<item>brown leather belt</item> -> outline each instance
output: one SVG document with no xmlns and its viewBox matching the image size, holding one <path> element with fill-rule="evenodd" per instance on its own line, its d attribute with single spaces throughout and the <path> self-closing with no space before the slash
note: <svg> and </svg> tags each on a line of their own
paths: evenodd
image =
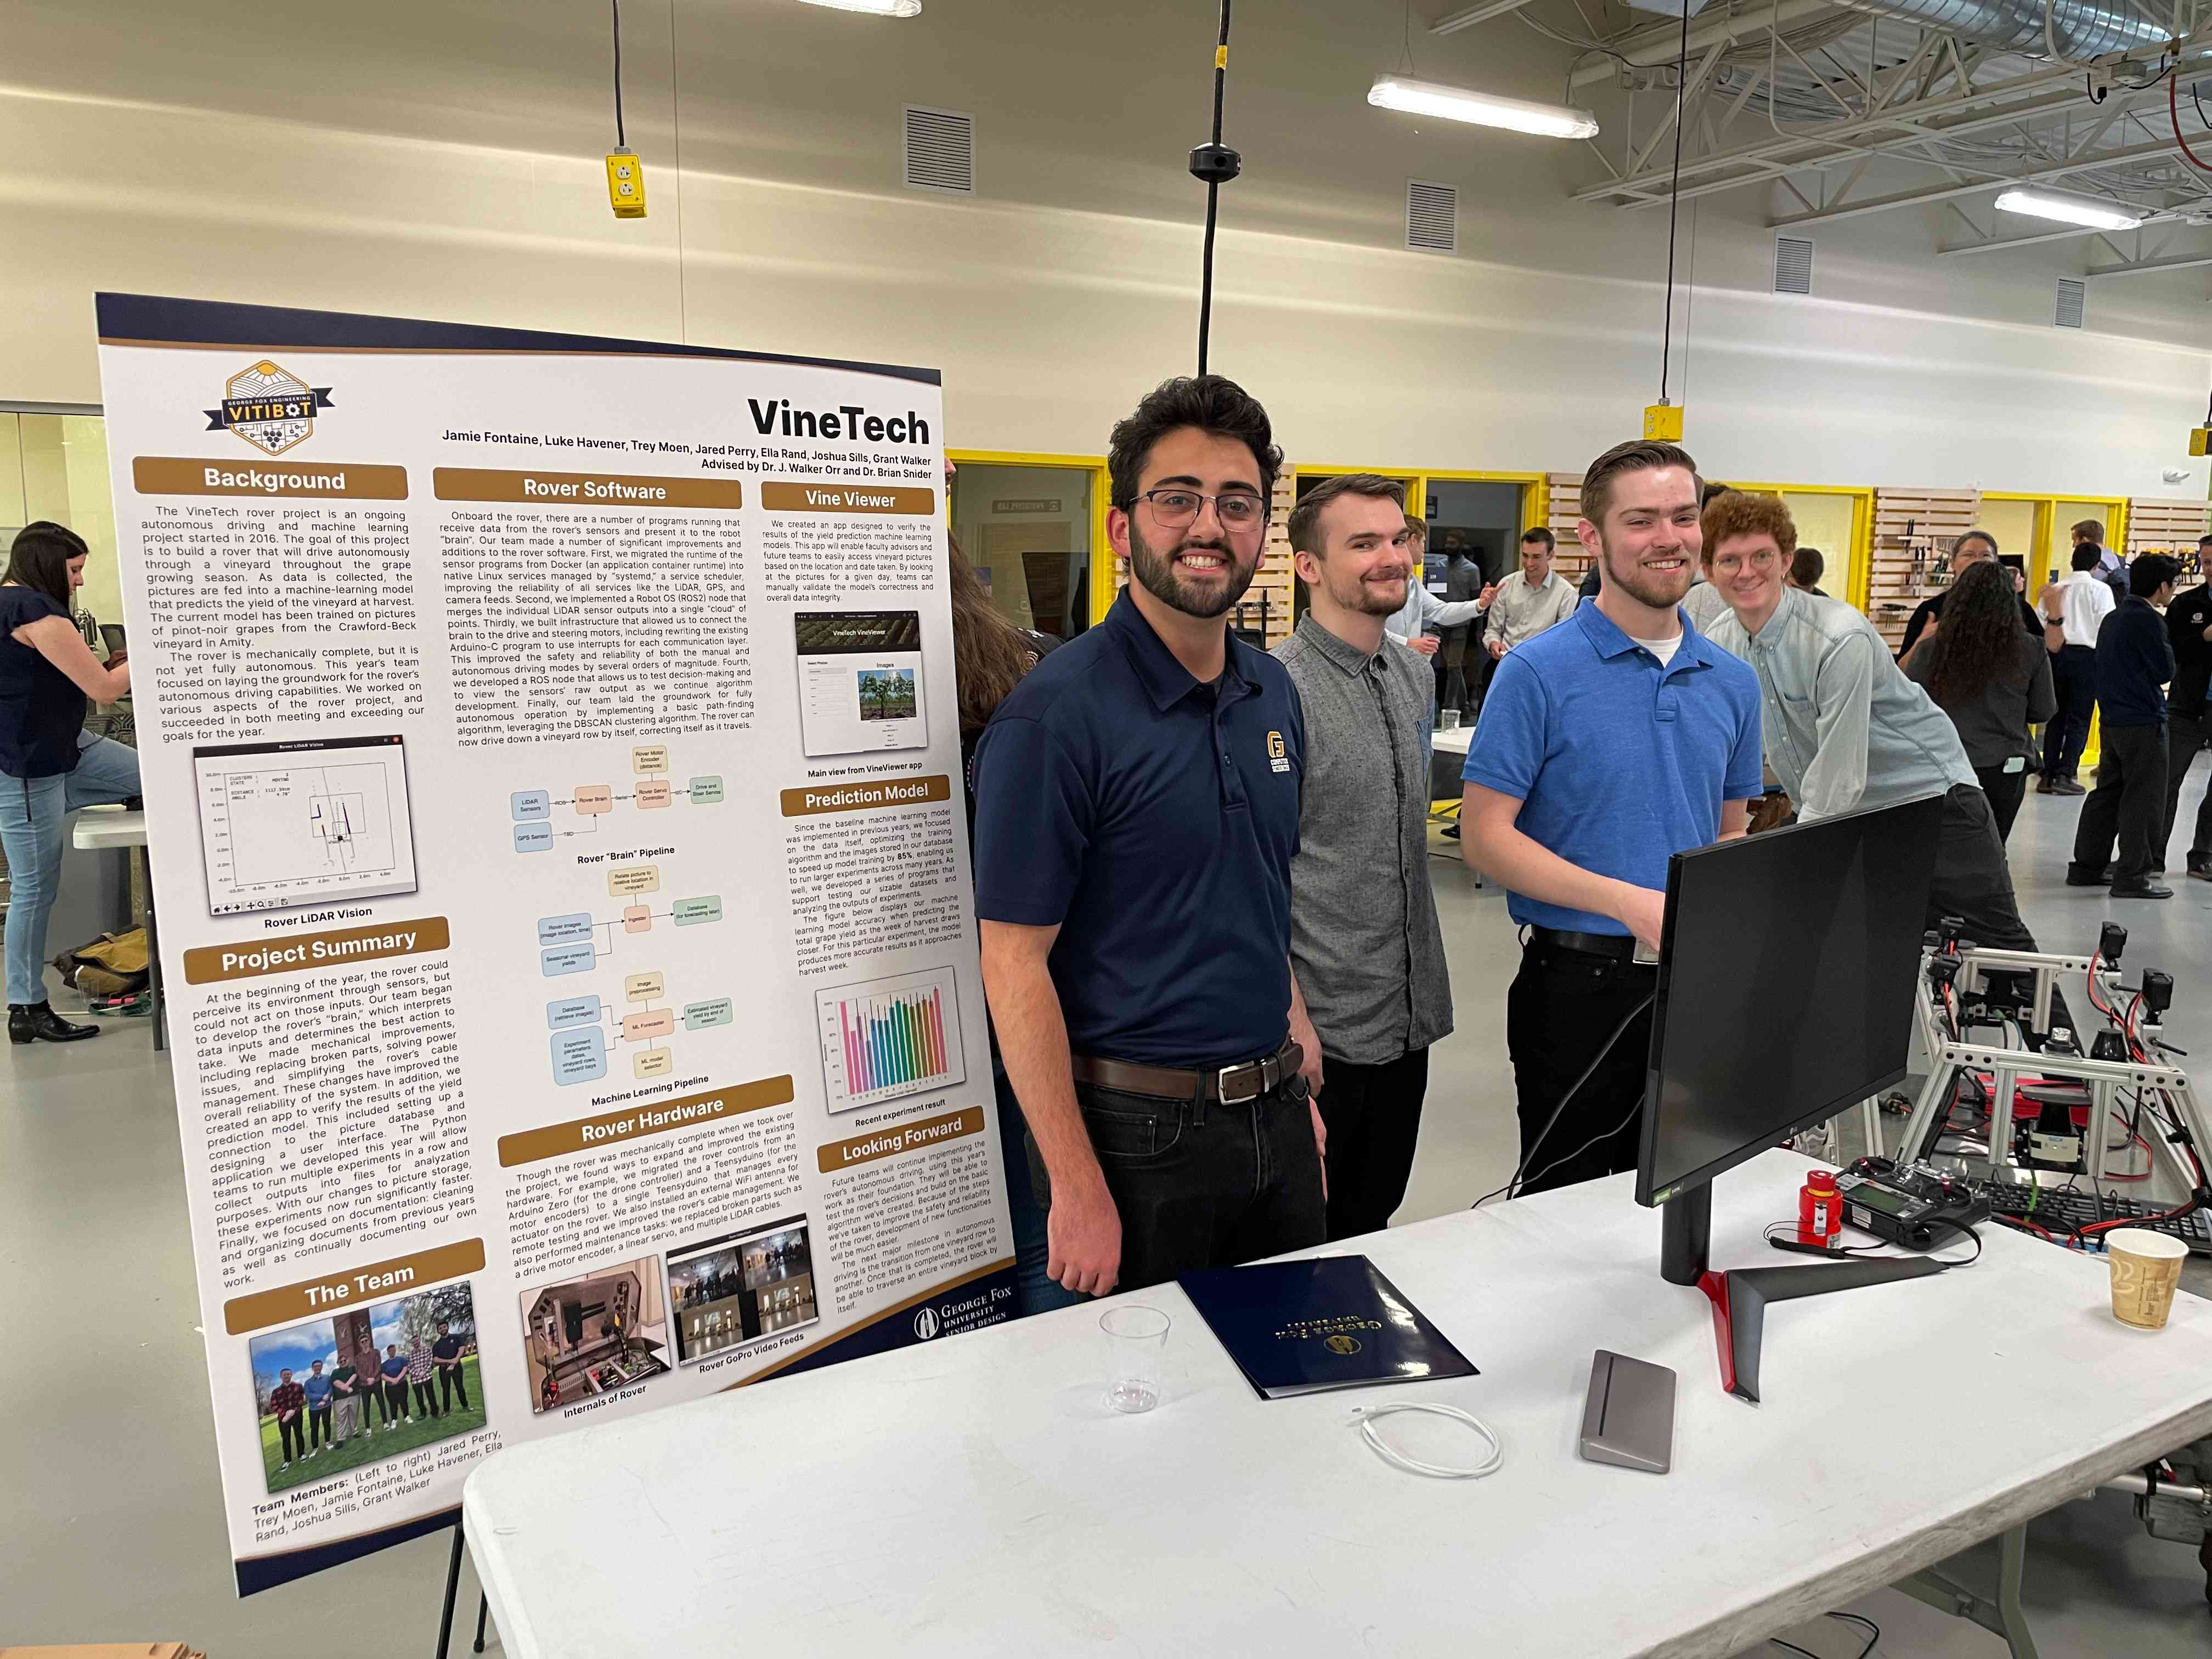
<svg viewBox="0 0 2212 1659">
<path fill-rule="evenodd" d="M 1261 1060 L 1206 1070 L 1170 1068 L 1076 1054 L 1071 1057 L 1074 1079 L 1119 1091 L 1170 1100 L 1188 1100 L 1231 1104 L 1246 1103 L 1273 1089 L 1299 1071 L 1304 1055 L 1298 1044 L 1288 1041 L 1275 1055 Z"/>
</svg>

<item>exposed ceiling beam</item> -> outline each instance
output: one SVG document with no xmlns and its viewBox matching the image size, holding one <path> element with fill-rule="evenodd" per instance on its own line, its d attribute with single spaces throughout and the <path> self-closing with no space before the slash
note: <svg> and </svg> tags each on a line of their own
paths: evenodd
<svg viewBox="0 0 2212 1659">
<path fill-rule="evenodd" d="M 2008 238 L 1996 238 L 1941 247 L 1937 250 L 1939 257 L 1948 258 L 1996 252 L 2060 240 L 2110 234 L 2097 227 L 2083 226 L 2067 226 L 2044 232 Z M 2147 216 L 2143 222 L 2146 227 L 2172 222 Z"/>
<path fill-rule="evenodd" d="M 1479 4 L 1441 18 L 1429 27 L 1432 35 L 1446 36 L 1519 9 L 1530 0 L 1487 0 L 1486 3 Z"/>
<path fill-rule="evenodd" d="M 1759 6 L 1741 17 L 1722 14 L 1692 21 L 1689 33 L 1689 49 L 1694 52 L 1717 42 L 1764 36 L 1771 21 L 1783 27 L 1816 17 L 1833 17 L 1836 9 L 1830 0 L 1779 0 L 1778 5 Z M 1610 49 L 1640 68 L 1674 63 L 1682 46 L 1682 32 L 1679 22 L 1665 21 L 1636 30 L 1613 40 Z M 1612 56 L 1591 54 L 1591 59 L 1571 71 L 1569 85 L 1572 89 L 1613 79 L 1619 65 Z"/>
<path fill-rule="evenodd" d="M 2110 277 L 2155 273 L 2208 266 L 2212 266 L 2212 251 L 2191 254 L 2175 255 L 2127 263 L 2088 267 L 2084 275 L 2092 277 Z"/>
<path fill-rule="evenodd" d="M 1827 222 L 1944 202 L 1990 190 L 1993 183 L 1987 179 L 1930 190 L 1899 192 L 1857 203 L 1774 218 L 1769 222 L 1778 228 L 1813 222 Z M 1996 181 L 2006 186 L 2038 183 L 2166 155 L 2174 149 L 2170 137 L 2162 141 L 2113 150 L 2045 166 Z"/>
</svg>

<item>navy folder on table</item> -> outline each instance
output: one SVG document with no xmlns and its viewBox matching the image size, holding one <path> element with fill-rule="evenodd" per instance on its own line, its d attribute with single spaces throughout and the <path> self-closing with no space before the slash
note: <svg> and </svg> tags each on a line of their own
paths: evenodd
<svg viewBox="0 0 2212 1659">
<path fill-rule="evenodd" d="M 1353 1387 L 1479 1375 L 1477 1369 L 1362 1255 L 1195 1271 L 1181 1276 L 1178 1282 L 1260 1396 L 1270 1400 Z"/>
</svg>

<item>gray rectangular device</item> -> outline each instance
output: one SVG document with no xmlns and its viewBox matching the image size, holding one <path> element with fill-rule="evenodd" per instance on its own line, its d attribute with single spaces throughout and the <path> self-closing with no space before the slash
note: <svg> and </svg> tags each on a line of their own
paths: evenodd
<svg viewBox="0 0 2212 1659">
<path fill-rule="evenodd" d="M 1579 1441 L 1580 1454 L 1586 1460 L 1663 1474 L 1670 1470 L 1676 1383 L 1676 1374 L 1669 1369 L 1606 1350 L 1595 1351 Z"/>
</svg>

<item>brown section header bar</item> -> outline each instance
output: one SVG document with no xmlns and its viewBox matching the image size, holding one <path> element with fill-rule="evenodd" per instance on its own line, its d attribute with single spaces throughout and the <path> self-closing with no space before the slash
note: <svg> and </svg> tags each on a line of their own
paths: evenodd
<svg viewBox="0 0 2212 1659">
<path fill-rule="evenodd" d="M 787 817 L 903 806 L 951 799 L 951 780 L 945 774 L 871 782 L 827 784 L 781 791 L 781 814 Z"/>
<path fill-rule="evenodd" d="M 434 470 L 434 493 L 439 500 L 604 507 L 653 507 L 736 510 L 743 506 L 743 483 L 735 479 L 440 467 Z"/>
<path fill-rule="evenodd" d="M 226 495 L 405 500 L 409 494 L 405 468 L 396 465 L 271 460 L 252 462 L 137 456 L 132 462 L 133 485 L 139 495 Z"/>
<path fill-rule="evenodd" d="M 365 1307 L 482 1270 L 486 1264 L 483 1239 L 471 1239 L 228 1300 L 223 1309 L 226 1333 L 239 1335 L 355 1307 Z"/>
<path fill-rule="evenodd" d="M 726 1120 L 745 1113 L 790 1103 L 794 1097 L 793 1079 L 787 1074 L 502 1136 L 498 1142 L 501 1166 L 511 1167 L 702 1123 Z"/>
<path fill-rule="evenodd" d="M 812 514 L 933 515 L 937 508 L 936 491 L 926 487 L 767 483 L 761 486 L 763 504 L 770 510 Z"/>
<path fill-rule="evenodd" d="M 374 925 L 325 933 L 246 940 L 229 945 L 194 948 L 184 953 L 187 983 L 202 984 L 441 951 L 450 947 L 448 920 L 441 916 Z"/>
<path fill-rule="evenodd" d="M 820 1146 L 817 1155 L 820 1170 L 826 1174 L 863 1163 L 870 1162 L 981 1133 L 984 1115 L 980 1109 L 971 1107 L 957 1112 L 894 1127 L 868 1135 Z"/>
</svg>

